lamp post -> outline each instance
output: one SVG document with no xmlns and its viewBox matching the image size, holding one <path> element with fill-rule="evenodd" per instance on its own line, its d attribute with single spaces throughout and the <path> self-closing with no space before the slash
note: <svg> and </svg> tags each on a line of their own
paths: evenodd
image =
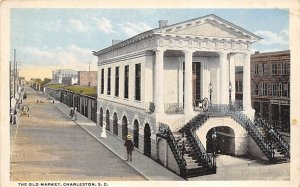
<svg viewBox="0 0 300 187">
<path fill-rule="evenodd" d="M 230 80 L 229 85 L 229 104 L 232 105 L 231 92 L 232 94 L 232 85 Z"/>
<path fill-rule="evenodd" d="M 212 96 L 213 88 L 211 82 L 209 83 L 209 87 L 210 101 L 210 106 L 212 103 Z"/>
</svg>

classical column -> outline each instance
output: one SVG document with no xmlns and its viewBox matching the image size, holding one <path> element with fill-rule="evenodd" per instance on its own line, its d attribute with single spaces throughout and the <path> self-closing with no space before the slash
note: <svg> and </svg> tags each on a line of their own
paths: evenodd
<svg viewBox="0 0 300 187">
<path fill-rule="evenodd" d="M 155 61 L 155 91 L 154 95 L 155 103 L 155 109 L 156 113 L 164 113 L 164 98 L 163 100 L 164 94 L 164 88 L 163 81 L 164 83 L 163 71 L 164 67 L 163 69 L 164 64 L 163 61 L 164 50 L 156 50 Z"/>
<path fill-rule="evenodd" d="M 229 104 L 229 79 L 228 70 L 227 53 L 221 52 L 220 54 L 219 52 L 220 58 L 220 88 L 219 95 L 220 101 L 219 99 L 219 104 Z"/>
<path fill-rule="evenodd" d="M 236 90 L 235 85 L 235 66 L 234 55 L 230 55 L 229 60 L 229 65 L 230 81 L 232 85 L 231 98 L 233 103 L 235 100 L 235 94 Z"/>
<path fill-rule="evenodd" d="M 185 55 L 185 67 L 184 84 L 184 113 L 187 114 L 191 114 L 193 111 L 193 105 L 192 80 L 192 58 L 193 52 L 189 50 L 185 50 L 187 51 L 184 51 Z"/>
<path fill-rule="evenodd" d="M 250 54 L 244 54 L 243 65 L 243 105 L 244 111 L 248 111 L 253 110 L 251 106 L 251 91 L 250 74 Z"/>
</svg>

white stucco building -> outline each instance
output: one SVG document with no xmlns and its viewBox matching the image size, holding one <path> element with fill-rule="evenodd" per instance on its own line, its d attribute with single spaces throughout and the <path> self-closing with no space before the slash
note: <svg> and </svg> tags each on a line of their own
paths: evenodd
<svg viewBox="0 0 300 187">
<path fill-rule="evenodd" d="M 146 155 L 150 156 L 176 172 L 174 157 L 169 157 L 171 151 L 166 142 L 160 142 L 160 138 L 156 136 L 160 123 L 167 124 L 174 133 L 183 126 L 191 119 L 204 111 L 198 107 L 200 102 L 206 97 L 212 104 L 227 105 L 235 100 L 234 94 L 229 95 L 229 83 L 232 83 L 232 93 L 235 93 L 235 66 L 243 66 L 243 113 L 249 117 L 253 117 L 254 111 L 251 106 L 250 75 L 250 45 L 262 38 L 215 15 L 210 15 L 198 18 L 167 26 L 167 21 L 160 21 L 158 28 L 142 33 L 94 53 L 98 58 L 98 123 L 102 126 L 105 122 L 107 130 L 124 139 L 128 133 L 133 134 L 135 147 Z M 206 143 L 205 137 L 211 128 L 221 126 L 228 126 L 235 131 L 236 138 L 233 148 L 232 154 L 241 155 L 246 154 L 246 149 L 249 144 L 247 132 L 232 119 L 221 118 L 212 118 L 196 132 L 202 144 Z"/>
<path fill-rule="evenodd" d="M 52 80 L 57 83 L 61 84 L 72 85 L 78 82 L 78 71 L 76 71 L 69 69 L 60 69 L 58 70 L 52 71 Z"/>
</svg>

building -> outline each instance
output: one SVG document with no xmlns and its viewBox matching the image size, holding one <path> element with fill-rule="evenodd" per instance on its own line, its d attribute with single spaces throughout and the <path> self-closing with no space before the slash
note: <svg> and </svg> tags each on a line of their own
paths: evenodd
<svg viewBox="0 0 300 187">
<path fill-rule="evenodd" d="M 87 86 L 91 86 L 96 87 L 97 85 L 97 71 L 79 71 L 78 74 L 78 85 Z"/>
<path fill-rule="evenodd" d="M 78 71 L 76 71 L 69 69 L 61 69 L 53 71 L 52 72 L 52 80 L 59 84 L 63 84 L 65 83 L 67 85 L 72 85 L 78 82 Z M 64 82 L 63 80 L 64 78 Z"/>
<path fill-rule="evenodd" d="M 290 51 L 288 50 L 286 51 L 281 51 L 262 53 L 257 52 L 251 56 L 251 89 L 252 105 L 256 112 L 256 115 L 265 119 L 277 129 L 284 132 L 289 132 L 290 128 Z"/>
<path fill-rule="evenodd" d="M 67 85 L 73 85 L 78 84 L 78 76 L 76 75 L 72 75 L 67 77 L 62 77 L 62 78 L 61 81 L 62 79 L 62 84 Z"/>
<path fill-rule="evenodd" d="M 156 160 L 175 172 L 183 176 L 193 176 L 208 172 L 212 173 L 216 170 L 214 157 L 210 154 L 216 150 L 221 154 L 242 155 L 250 153 L 255 156 L 271 158 L 271 150 L 265 142 L 261 143 L 256 142 L 261 141 L 254 132 L 244 127 L 253 123 L 248 121 L 254 117 L 254 111 L 251 106 L 250 67 L 250 45 L 262 38 L 215 15 L 209 15 L 168 26 L 166 20 L 159 21 L 159 27 L 137 35 L 94 53 L 98 58 L 97 117 L 98 124 L 115 135 L 125 140 L 128 133 L 132 134 L 135 147 L 146 155 Z M 243 66 L 243 111 L 239 116 L 229 112 L 230 104 L 235 102 L 235 83 L 235 70 L 235 66 Z M 183 144 L 191 148 L 191 153 L 187 155 L 180 151 Z M 198 167 L 198 161 L 189 162 L 197 157 L 203 165 Z M 257 149 L 262 144 L 266 148 Z M 203 168 L 208 168 L 204 173 Z M 183 141 L 186 136 L 187 141 Z"/>
</svg>

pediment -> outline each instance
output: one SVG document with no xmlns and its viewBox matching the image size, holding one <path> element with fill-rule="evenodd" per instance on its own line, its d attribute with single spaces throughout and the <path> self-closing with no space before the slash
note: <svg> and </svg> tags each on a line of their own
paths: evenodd
<svg viewBox="0 0 300 187">
<path fill-rule="evenodd" d="M 205 17 L 184 22 L 168 26 L 164 28 L 161 28 L 157 31 L 160 33 L 168 35 L 168 34 L 173 35 L 177 35 L 175 36 L 182 35 L 196 37 L 206 37 L 234 39 L 258 40 L 262 39 L 258 36 L 257 36 L 252 33 L 218 17 L 214 15 L 210 15 L 210 16 Z"/>
<path fill-rule="evenodd" d="M 176 30 L 170 33 L 174 34 L 187 35 L 197 36 L 210 37 L 230 38 L 234 39 L 247 38 L 251 38 L 246 36 L 241 33 L 236 32 L 233 30 L 220 25 L 209 23 L 207 22 L 200 25 L 188 27 L 180 30 Z"/>
</svg>

